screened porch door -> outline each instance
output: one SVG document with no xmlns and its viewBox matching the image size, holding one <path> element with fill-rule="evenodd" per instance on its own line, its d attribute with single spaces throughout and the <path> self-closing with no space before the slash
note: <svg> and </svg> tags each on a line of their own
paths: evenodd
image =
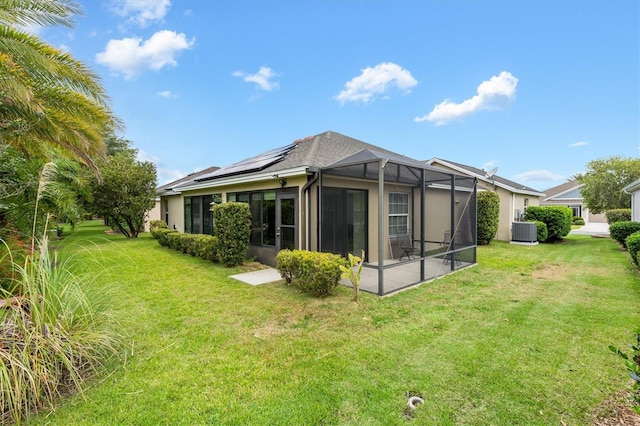
<svg viewBox="0 0 640 426">
<path fill-rule="evenodd" d="M 278 193 L 276 196 L 276 253 L 283 249 L 288 249 L 292 250 L 297 248 L 297 231 L 298 227 L 297 220 L 297 193 Z"/>
<path fill-rule="evenodd" d="M 363 250 L 366 258 L 367 236 L 367 190 L 324 187 L 322 195 L 322 234 L 321 251 L 335 253 L 345 256 L 349 253 L 359 256 Z"/>
</svg>

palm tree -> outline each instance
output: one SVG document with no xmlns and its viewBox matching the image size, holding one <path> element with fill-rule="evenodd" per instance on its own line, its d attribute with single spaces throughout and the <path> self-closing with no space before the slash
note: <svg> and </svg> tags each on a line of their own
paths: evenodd
<svg viewBox="0 0 640 426">
<path fill-rule="evenodd" d="M 70 55 L 43 42 L 37 37 L 19 29 L 19 25 L 45 25 L 56 24 L 69 26 L 73 24 L 72 15 L 79 12 L 77 4 L 69 0 L 3 0 L 0 4 L 0 145 L 9 145 L 30 156 L 48 159 L 60 154 L 78 160 L 98 172 L 95 161 L 105 155 L 104 135 L 111 134 L 120 127 L 120 122 L 108 106 L 108 98 L 98 76 L 85 65 Z"/>
</svg>

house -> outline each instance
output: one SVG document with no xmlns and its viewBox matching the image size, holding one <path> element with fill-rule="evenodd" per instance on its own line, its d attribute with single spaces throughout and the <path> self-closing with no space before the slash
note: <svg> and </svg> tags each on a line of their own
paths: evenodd
<svg viewBox="0 0 640 426">
<path fill-rule="evenodd" d="M 437 169 L 418 161 L 335 132 L 327 131 L 265 152 L 231 165 L 193 176 L 159 191 L 165 219 L 170 226 L 182 232 L 210 233 L 212 217 L 208 208 L 218 202 L 244 202 L 249 204 L 252 215 L 249 255 L 265 264 L 274 265 L 277 253 L 282 249 L 303 249 L 341 254 L 365 252 L 366 266 L 361 283 L 361 289 L 383 295 L 473 264 L 476 260 L 476 179 Z M 411 248 L 402 245 L 406 241 L 410 242 Z"/>
<path fill-rule="evenodd" d="M 437 158 L 433 158 L 425 163 L 431 166 L 465 175 L 477 179 L 478 183 L 478 191 L 486 190 L 496 192 L 500 198 L 498 231 L 495 239 L 508 241 L 511 240 L 511 232 L 512 222 L 522 220 L 525 209 L 529 206 L 536 206 L 540 205 L 540 200 L 545 194 L 534 189 L 510 180 L 501 177 L 495 174 L 496 169 L 489 172 L 470 166 L 447 160 Z"/>
<path fill-rule="evenodd" d="M 180 192 L 172 190 L 177 186 L 192 183 L 201 176 L 207 175 L 219 169 L 217 166 L 212 166 L 163 185 L 156 189 L 157 197 L 159 197 L 159 205 L 160 219 L 164 220 L 169 228 L 177 229 L 185 233 L 185 213 L 188 217 L 188 232 L 210 234 L 212 233 L 212 222 L 209 210 L 212 199 L 204 198 L 205 206 L 199 205 L 195 208 L 191 209 L 191 204 L 185 211 L 183 198 Z M 169 214 L 170 210 L 174 214 Z"/>
<path fill-rule="evenodd" d="M 606 219 L 604 214 L 592 214 L 584 203 L 580 190 L 581 184 L 576 180 L 571 180 L 557 186 L 550 188 L 545 191 L 545 198 L 541 201 L 540 205 L 545 206 L 567 206 L 571 208 L 573 212 L 573 216 L 578 216 L 583 218 L 586 223 L 605 223 Z"/>
<path fill-rule="evenodd" d="M 640 179 L 639 179 L 624 187 L 623 190 L 626 193 L 631 194 L 631 220 L 633 221 L 640 222 Z"/>
</svg>

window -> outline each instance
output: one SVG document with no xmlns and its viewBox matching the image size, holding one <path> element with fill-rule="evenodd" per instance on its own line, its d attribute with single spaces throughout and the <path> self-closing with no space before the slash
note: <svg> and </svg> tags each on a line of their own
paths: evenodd
<svg viewBox="0 0 640 426">
<path fill-rule="evenodd" d="M 258 191 L 247 193 L 230 193 L 226 195 L 229 202 L 241 202 L 248 203 L 250 208 L 252 218 L 251 223 L 250 243 L 255 245 L 276 246 L 276 220 L 275 216 L 276 204 L 276 194 L 274 190 L 268 190 L 266 191 Z"/>
<path fill-rule="evenodd" d="M 214 194 L 212 195 L 208 195 L 189 197 L 184 197 L 185 231 L 187 233 L 202 234 L 207 234 L 211 235 L 213 232 L 213 218 L 211 210 L 211 203 L 220 198 L 220 194 Z"/>
<path fill-rule="evenodd" d="M 404 235 L 408 233 L 409 208 L 408 201 L 409 197 L 407 193 L 389 193 L 389 235 Z"/>
<path fill-rule="evenodd" d="M 162 199 L 162 207 L 164 220 L 168 227 L 169 225 L 169 213 L 168 200 L 164 199 L 163 201 Z"/>
</svg>

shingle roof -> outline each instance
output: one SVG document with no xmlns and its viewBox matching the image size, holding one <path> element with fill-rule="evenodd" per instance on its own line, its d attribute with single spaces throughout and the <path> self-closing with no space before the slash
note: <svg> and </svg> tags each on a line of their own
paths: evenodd
<svg viewBox="0 0 640 426">
<path fill-rule="evenodd" d="M 543 197 L 544 193 L 530 187 L 502 177 L 495 175 L 488 177 L 485 170 L 459 163 L 447 160 L 436 158 L 434 158 L 426 162 L 430 164 L 438 162 L 444 165 L 450 165 L 455 166 L 455 168 L 461 169 L 485 181 L 492 181 L 508 188 L 514 192 L 523 192 L 536 193 Z"/>
<path fill-rule="evenodd" d="M 261 168 L 249 168 L 245 171 L 238 170 L 235 175 L 247 175 L 258 172 L 263 173 L 276 172 L 293 168 L 306 167 L 310 169 L 318 169 L 326 167 L 354 154 L 364 150 L 374 151 L 391 159 L 402 160 L 406 162 L 416 162 L 416 160 L 359 140 L 331 131 L 327 131 L 320 134 L 295 141 L 293 149 L 285 149 L 289 146 L 270 150 L 258 155 L 234 164 L 247 163 L 252 164 L 248 160 L 260 158 L 270 152 L 280 150 L 285 151 L 284 155 L 275 161 Z M 202 176 L 193 180 L 201 182 L 231 176 L 227 173 L 217 177 L 215 172 L 213 176 Z M 187 184 L 179 184 L 184 187 Z"/>
<path fill-rule="evenodd" d="M 192 182 L 196 179 L 201 176 L 215 171 L 220 168 L 216 166 L 213 166 L 196 172 L 191 173 L 186 176 L 158 187 L 156 190 L 158 194 L 159 193 L 170 191 L 175 187 L 179 185 L 188 183 Z"/>
<path fill-rule="evenodd" d="M 572 193 L 569 198 L 577 199 L 582 197 L 579 193 L 580 183 L 576 180 L 572 180 L 545 190 L 546 196 L 545 201 L 551 199 L 556 198 L 561 194 L 566 196 L 570 191 Z M 577 190 L 578 194 L 575 194 Z M 573 196 L 578 195 L 580 196 Z"/>
</svg>

